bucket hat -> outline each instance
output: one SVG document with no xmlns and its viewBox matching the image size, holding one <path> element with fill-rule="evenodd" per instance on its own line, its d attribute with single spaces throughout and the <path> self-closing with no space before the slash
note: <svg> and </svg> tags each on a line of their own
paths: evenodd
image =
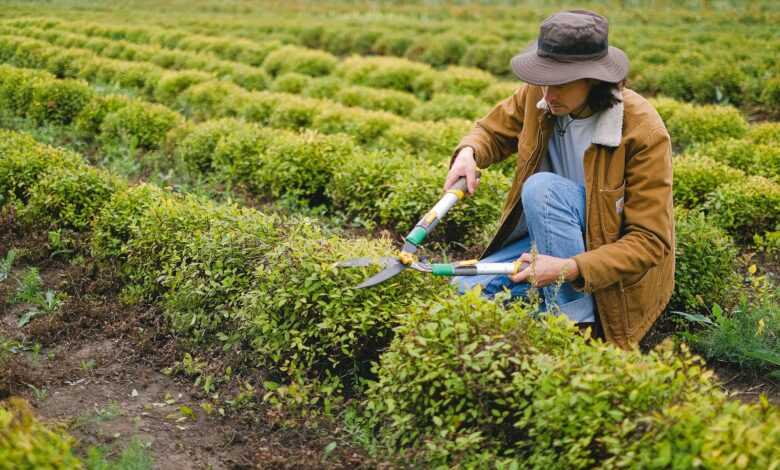
<svg viewBox="0 0 780 470">
<path fill-rule="evenodd" d="M 511 59 L 511 67 L 515 75 L 523 81 L 535 85 L 558 85 L 584 78 L 592 78 L 607 82 L 617 83 L 627 76 L 629 68 L 629 60 L 624 51 L 608 44 L 608 20 L 595 12 L 584 10 L 568 10 L 552 14 L 541 24 L 538 38 Z"/>
</svg>

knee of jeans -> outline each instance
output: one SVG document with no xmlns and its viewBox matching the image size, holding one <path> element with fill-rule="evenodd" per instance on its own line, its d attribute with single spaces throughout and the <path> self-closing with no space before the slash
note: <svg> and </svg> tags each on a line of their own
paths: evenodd
<svg viewBox="0 0 780 470">
<path fill-rule="evenodd" d="M 456 276 L 451 279 L 450 284 L 454 286 L 457 290 L 458 294 L 462 295 L 468 290 L 473 287 L 468 281 L 469 278 L 465 276 Z"/>
<path fill-rule="evenodd" d="M 533 174 L 524 182 L 521 194 L 521 198 L 524 212 L 528 212 L 541 207 L 545 200 L 545 197 L 551 185 L 559 175 L 549 172 L 538 172 Z"/>
</svg>

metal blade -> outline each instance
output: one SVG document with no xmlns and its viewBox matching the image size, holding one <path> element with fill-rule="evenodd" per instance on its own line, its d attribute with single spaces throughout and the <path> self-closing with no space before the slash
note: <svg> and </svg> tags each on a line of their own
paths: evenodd
<svg viewBox="0 0 780 470">
<path fill-rule="evenodd" d="M 405 241 L 405 242 L 402 249 L 403 252 L 411 253 L 415 253 L 417 251 L 418 247 L 410 243 Z"/>
<path fill-rule="evenodd" d="M 364 288 L 373 286 L 383 282 L 395 276 L 404 270 L 407 266 L 396 260 L 395 259 L 395 263 L 390 265 L 385 269 L 373 276 L 364 281 L 356 287 L 358 288 Z"/>
<path fill-rule="evenodd" d="M 365 267 L 379 264 L 380 265 L 388 266 L 392 264 L 397 261 L 395 258 L 389 257 L 382 257 L 378 258 L 374 257 L 365 257 L 361 258 L 357 258 L 338 262 L 336 265 L 338 267 Z"/>
</svg>

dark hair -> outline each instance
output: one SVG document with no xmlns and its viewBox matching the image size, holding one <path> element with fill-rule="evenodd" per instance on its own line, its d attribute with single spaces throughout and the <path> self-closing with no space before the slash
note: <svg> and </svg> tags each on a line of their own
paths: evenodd
<svg viewBox="0 0 780 470">
<path fill-rule="evenodd" d="M 587 98 L 588 105 L 594 114 L 596 113 L 610 108 L 622 100 L 613 94 L 615 90 L 621 90 L 624 85 L 625 87 L 625 80 L 616 83 L 600 81 L 592 87 Z"/>
</svg>

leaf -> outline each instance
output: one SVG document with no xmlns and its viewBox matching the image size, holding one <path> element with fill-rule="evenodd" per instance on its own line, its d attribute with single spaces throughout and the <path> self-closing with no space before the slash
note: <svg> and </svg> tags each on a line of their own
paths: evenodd
<svg viewBox="0 0 780 470">
<path fill-rule="evenodd" d="M 700 314 L 693 314 L 685 312 L 679 311 L 672 311 L 672 313 L 679 315 L 690 321 L 702 324 L 714 325 L 714 323 L 711 319 L 704 315 Z"/>
<path fill-rule="evenodd" d="M 23 327 L 27 325 L 33 319 L 39 314 L 39 311 L 35 309 L 32 309 L 28 311 L 19 319 L 18 324 L 19 327 Z"/>
<path fill-rule="evenodd" d="M 775 365 L 780 366 L 780 354 L 775 353 L 769 350 L 763 349 L 747 351 L 744 354 L 749 357 L 771 363 Z"/>
</svg>

